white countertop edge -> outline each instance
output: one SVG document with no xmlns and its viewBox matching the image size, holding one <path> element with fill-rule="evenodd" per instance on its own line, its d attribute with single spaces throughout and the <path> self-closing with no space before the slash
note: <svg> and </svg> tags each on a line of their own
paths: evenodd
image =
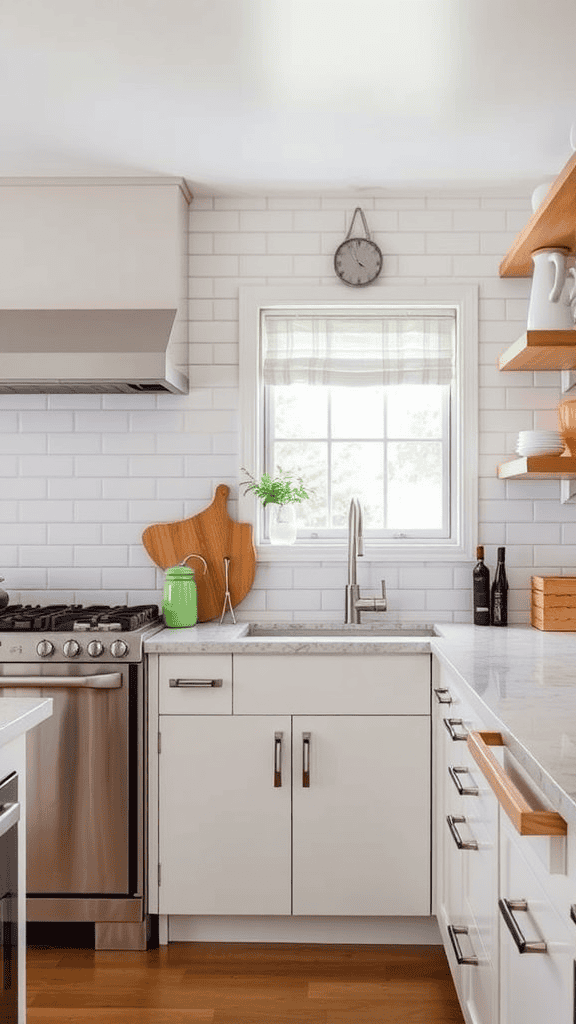
<svg viewBox="0 0 576 1024">
<path fill-rule="evenodd" d="M 0 702 L 0 746 L 5 745 L 36 726 L 53 714 L 53 698 L 15 697 L 1 697 Z"/>
</svg>

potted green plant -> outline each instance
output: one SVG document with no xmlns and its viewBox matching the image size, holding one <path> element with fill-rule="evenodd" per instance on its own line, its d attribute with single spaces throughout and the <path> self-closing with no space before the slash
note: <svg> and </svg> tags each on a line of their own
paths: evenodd
<svg viewBox="0 0 576 1024">
<path fill-rule="evenodd" d="M 267 473 L 263 473 L 259 481 L 242 466 L 242 472 L 246 474 L 246 478 L 240 482 L 245 494 L 251 492 L 260 499 L 264 507 L 271 506 L 269 525 L 270 543 L 285 545 L 295 543 L 297 533 L 296 510 L 294 506 L 309 498 L 310 494 L 306 491 L 301 477 L 295 480 L 287 473 L 278 468 L 278 476 L 274 477 Z"/>
</svg>

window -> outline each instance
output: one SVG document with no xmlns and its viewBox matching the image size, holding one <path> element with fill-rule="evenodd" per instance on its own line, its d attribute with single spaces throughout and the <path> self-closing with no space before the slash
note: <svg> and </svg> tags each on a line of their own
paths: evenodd
<svg viewBox="0 0 576 1024">
<path fill-rule="evenodd" d="M 476 442 L 477 392 L 476 289 L 456 286 L 450 289 L 370 289 L 370 293 L 342 301 L 341 289 L 319 289 L 295 296 L 283 290 L 244 289 L 241 296 L 241 360 L 242 464 L 254 473 L 288 471 L 313 489 L 312 499 L 300 505 L 298 539 L 294 548 L 273 549 L 267 540 L 267 518 L 257 507 L 256 540 L 260 557 L 319 559 L 343 556 L 350 498 L 359 497 L 364 511 L 365 552 L 378 559 L 415 560 L 471 558 L 476 540 Z M 255 519 L 254 499 L 241 497 L 242 518 Z"/>
</svg>

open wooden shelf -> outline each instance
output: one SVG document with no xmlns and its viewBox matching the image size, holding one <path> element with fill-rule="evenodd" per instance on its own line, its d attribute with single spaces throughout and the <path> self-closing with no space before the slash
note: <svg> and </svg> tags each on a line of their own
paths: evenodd
<svg viewBox="0 0 576 1024">
<path fill-rule="evenodd" d="M 571 370 L 576 369 L 576 329 L 574 330 L 539 331 L 529 330 L 520 337 L 499 357 L 499 370 Z"/>
<path fill-rule="evenodd" d="M 531 456 L 518 458 L 498 465 L 498 478 L 503 479 L 513 478 L 534 479 L 548 478 L 567 479 L 576 479 L 576 457 L 563 456 Z"/>
<path fill-rule="evenodd" d="M 552 185 L 544 202 L 534 213 L 526 226 L 518 236 L 513 245 L 502 261 L 499 272 L 500 277 L 531 277 L 533 272 L 531 253 L 538 249 L 546 247 L 565 247 L 573 254 L 576 250 L 576 154 L 575 152 Z"/>
</svg>

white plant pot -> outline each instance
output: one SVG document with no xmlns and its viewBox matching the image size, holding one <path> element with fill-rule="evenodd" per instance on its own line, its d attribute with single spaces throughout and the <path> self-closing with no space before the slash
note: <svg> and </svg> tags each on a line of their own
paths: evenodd
<svg viewBox="0 0 576 1024">
<path fill-rule="evenodd" d="M 295 543 L 297 532 L 297 524 L 296 509 L 294 504 L 279 505 L 272 503 L 268 505 L 269 513 L 269 531 L 270 543 L 274 545 L 291 545 Z"/>
</svg>

